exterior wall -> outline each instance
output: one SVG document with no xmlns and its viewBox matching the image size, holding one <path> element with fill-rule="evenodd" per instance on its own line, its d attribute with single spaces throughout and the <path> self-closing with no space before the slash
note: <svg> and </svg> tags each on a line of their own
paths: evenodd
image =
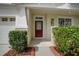
<svg viewBox="0 0 79 59">
<path fill-rule="evenodd" d="M 32 40 L 33 40 L 35 36 L 35 32 L 34 27 L 35 29 L 34 24 L 35 24 L 34 20 L 34 16 L 32 14 L 31 23 L 31 28 Z"/>
<path fill-rule="evenodd" d="M 20 5 L 15 6 L 17 5 L 3 5 L 1 6 L 0 4 L 0 16 L 12 16 L 16 17 L 16 23 L 15 27 L 18 28 L 27 28 L 26 15 L 25 11 L 25 7 Z M 23 21 L 22 22 L 22 20 L 23 20 Z"/>
<path fill-rule="evenodd" d="M 38 14 L 32 14 L 32 25 L 31 23 L 32 29 L 31 28 L 32 32 L 32 38 L 35 39 L 35 21 L 34 17 L 37 16 L 43 16 L 45 18 L 41 21 L 43 21 L 43 33 L 44 37 L 42 38 L 46 39 L 51 40 L 51 18 L 53 18 L 55 19 L 54 23 L 55 26 L 58 26 L 58 22 L 56 18 L 55 17 L 57 16 L 53 17 L 53 14 L 52 16 L 50 15 Z"/>
<path fill-rule="evenodd" d="M 26 30 L 28 27 L 28 44 L 30 44 L 31 39 L 35 38 L 34 34 L 35 35 L 34 25 L 35 23 L 34 24 L 35 19 L 33 17 L 38 15 L 40 16 L 44 16 L 44 18 L 43 23 L 44 21 L 43 25 L 44 29 L 43 28 L 44 34 L 44 38 L 50 40 L 51 40 L 51 36 L 52 38 L 51 34 L 52 36 L 51 31 L 51 18 L 54 18 L 54 24 L 55 26 L 53 27 L 58 26 L 58 18 L 61 17 L 71 17 L 72 19 L 72 25 L 75 26 L 79 26 L 79 17 L 73 16 L 67 16 L 59 15 L 61 16 L 57 15 L 43 14 L 41 14 L 41 11 L 38 13 L 36 12 L 35 14 L 31 14 L 31 12 L 27 7 L 25 10 L 25 6 L 19 5 L 15 6 L 17 5 L 11 6 L 5 6 L 7 5 L 3 6 L 0 5 L 0 16 L 15 16 L 16 18 L 15 26 L 14 24 L 13 27 L 8 26 L 11 27 L 7 29 L 16 29 L 14 28 L 22 29 Z M 0 26 L 1 30 L 2 28 L 1 27 L 3 26 Z M 5 29 L 3 30 L 7 32 Z M 7 27 L 5 26 L 4 26 L 5 28 Z M 5 42 L 3 39 L 4 43 L 5 43 Z M 27 17 L 26 15 L 27 13 Z M 26 24 L 28 23 L 28 25 Z M 25 11 L 26 11 L 26 12 L 25 13 Z M 28 19 L 28 22 L 27 21 Z M 2 34 L 1 33 L 1 35 L 2 35 Z M 6 33 L 6 35 L 7 35 L 7 34 Z M 6 39 L 6 38 L 5 37 L 5 39 Z M 0 41 L 1 41 L 1 40 L 0 39 Z M 52 41 L 53 43 L 53 40 Z M 40 14 L 39 14 L 39 13 L 40 13 Z"/>
<path fill-rule="evenodd" d="M 2 22 L 0 21 L 0 44 L 10 44 L 8 43 L 8 34 L 10 30 L 12 30 L 15 29 L 15 23 L 9 22 L 9 21 L 8 22 Z M 4 6 L 4 7 L 0 6 L 0 15 L 1 17 L 6 17 L 7 16 L 7 17 L 16 17 L 16 10 L 14 6 L 11 7 L 11 6 L 7 6 L 6 7 Z M 1 19 L 0 20 L 1 20 Z"/>
<path fill-rule="evenodd" d="M 75 16 L 73 20 L 73 26 L 79 26 L 79 17 L 77 17 Z"/>
<path fill-rule="evenodd" d="M 53 17 L 54 21 L 54 26 L 53 27 L 59 26 L 58 25 L 58 20 L 56 16 L 52 15 L 48 15 L 47 18 L 47 39 L 51 39 L 51 31 L 52 33 L 51 28 L 52 28 L 51 25 L 51 20 Z"/>
<path fill-rule="evenodd" d="M 15 28 L 15 23 L 9 22 L 5 23 L 7 22 L 3 22 L 1 23 L 0 21 L 0 44 L 9 44 L 8 39 L 9 41 L 8 37 L 8 34 L 10 30 L 14 30 Z M 2 23 L 3 23 L 3 24 L 2 25 Z"/>
<path fill-rule="evenodd" d="M 0 16 L 5 17 L 5 16 L 10 17 L 15 17 L 16 19 L 14 24 L 9 22 L 10 23 L 3 23 L 3 26 L 0 21 L 0 30 L 1 28 L 0 32 L 1 30 L 0 37 L 0 44 L 9 44 L 8 41 L 8 34 L 10 30 L 14 30 L 15 28 L 18 29 L 26 30 L 27 28 L 27 20 L 26 22 L 27 19 L 25 11 L 25 7 L 20 5 L 15 6 L 17 5 L 0 5 Z M 6 25 L 5 26 L 5 24 L 6 24 Z"/>
<path fill-rule="evenodd" d="M 16 16 L 17 15 L 16 8 L 15 6 L 11 7 L 7 6 L 9 7 L 5 6 L 7 7 L 1 7 L 0 5 L 0 16 Z"/>
<path fill-rule="evenodd" d="M 18 5 L 16 7 L 17 14 L 16 19 L 16 28 L 26 28 L 24 29 L 28 28 L 27 23 L 26 19 L 27 20 L 26 12 L 24 11 L 26 11 L 24 6 Z"/>
<path fill-rule="evenodd" d="M 43 29 L 44 33 L 44 37 L 47 39 L 52 41 L 53 45 L 54 45 L 54 38 L 52 32 L 52 31 L 51 27 L 52 29 L 51 22 L 52 17 L 54 20 L 54 26 L 52 27 L 58 27 L 59 23 L 58 25 L 58 18 L 71 18 L 72 20 L 72 26 L 79 26 L 79 17 L 73 16 L 64 16 L 62 15 L 58 16 L 60 15 L 56 15 L 44 14 L 32 14 L 32 23 L 31 25 L 32 27 L 31 31 L 32 29 L 32 38 L 35 38 L 34 34 L 35 36 L 35 29 L 34 28 L 35 24 L 34 26 L 35 22 L 34 24 L 35 19 L 33 17 L 36 16 L 44 16 L 44 31 Z M 52 37 L 53 39 L 51 39 Z"/>
</svg>

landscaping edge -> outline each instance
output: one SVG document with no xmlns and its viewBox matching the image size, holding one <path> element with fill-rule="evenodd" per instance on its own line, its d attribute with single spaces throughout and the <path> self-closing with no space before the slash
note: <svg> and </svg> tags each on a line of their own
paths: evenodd
<svg viewBox="0 0 79 59">
<path fill-rule="evenodd" d="M 53 46 L 49 47 L 53 54 L 54 52 L 55 56 L 63 56 L 62 53 L 58 52 L 56 49 L 56 47 Z"/>
</svg>

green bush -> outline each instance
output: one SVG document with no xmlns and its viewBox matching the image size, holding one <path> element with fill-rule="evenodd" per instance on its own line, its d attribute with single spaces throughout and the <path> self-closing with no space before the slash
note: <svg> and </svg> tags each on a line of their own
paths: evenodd
<svg viewBox="0 0 79 59">
<path fill-rule="evenodd" d="M 27 47 L 27 31 L 23 31 L 13 30 L 15 31 L 10 31 L 9 34 L 9 43 L 11 46 L 11 48 L 16 50 L 16 52 L 21 52 L 25 51 L 25 50 Z"/>
<path fill-rule="evenodd" d="M 69 26 L 65 26 L 61 27 L 57 27 L 53 29 L 52 28 L 55 39 L 55 41 L 57 48 L 57 50 L 64 53 L 64 55 L 79 55 L 79 27 Z"/>
</svg>

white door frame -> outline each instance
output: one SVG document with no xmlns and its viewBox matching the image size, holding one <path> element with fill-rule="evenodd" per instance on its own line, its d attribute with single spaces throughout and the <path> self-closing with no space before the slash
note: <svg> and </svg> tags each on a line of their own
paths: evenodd
<svg viewBox="0 0 79 59">
<path fill-rule="evenodd" d="M 34 26 L 33 25 L 34 29 L 33 32 L 34 30 L 34 39 L 43 39 L 44 37 L 44 16 L 36 15 L 35 15 L 33 19 L 34 19 Z M 35 21 L 42 21 L 43 23 L 43 37 L 35 37 Z M 43 19 L 35 19 L 37 17 L 43 17 Z"/>
</svg>

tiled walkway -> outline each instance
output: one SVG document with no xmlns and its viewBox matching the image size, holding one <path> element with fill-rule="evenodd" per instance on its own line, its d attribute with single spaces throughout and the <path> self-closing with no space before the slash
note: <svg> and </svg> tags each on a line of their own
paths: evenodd
<svg viewBox="0 0 79 59">
<path fill-rule="evenodd" d="M 50 47 L 34 47 L 36 48 L 36 52 L 35 55 L 38 56 L 54 56 L 54 55 L 49 48 Z"/>
<path fill-rule="evenodd" d="M 44 39 L 35 39 L 31 41 L 31 45 L 29 46 L 40 47 L 46 47 L 53 46 L 53 45 L 50 40 Z"/>
<path fill-rule="evenodd" d="M 34 46 L 36 51 L 35 54 L 37 56 L 54 56 L 54 55 L 49 48 L 51 46 L 53 46 L 50 40 L 43 39 L 37 40 L 39 39 L 36 39 L 31 42 L 31 46 Z"/>
<path fill-rule="evenodd" d="M 0 48 L 0 56 L 1 56 L 5 53 L 10 49 L 8 44 L 7 46 L 6 44 L 4 45 L 5 44 L 2 45 L 1 43 Z"/>
</svg>

